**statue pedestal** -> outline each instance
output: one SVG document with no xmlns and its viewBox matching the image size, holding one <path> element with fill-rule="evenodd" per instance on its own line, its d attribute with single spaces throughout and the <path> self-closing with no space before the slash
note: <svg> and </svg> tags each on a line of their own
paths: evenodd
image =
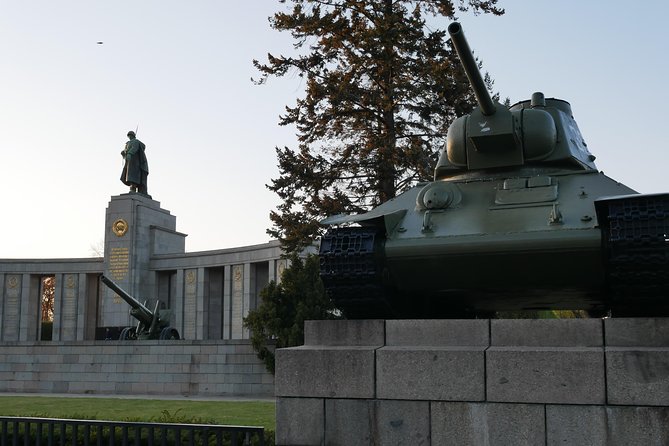
<svg viewBox="0 0 669 446">
<path fill-rule="evenodd" d="M 158 296 L 149 295 L 155 288 L 155 273 L 149 270 L 150 260 L 154 255 L 185 253 L 185 234 L 176 231 L 176 217 L 160 207 L 160 203 L 147 196 L 133 192 L 112 197 L 106 212 L 104 252 L 104 274 L 135 298 L 141 302 L 147 301 L 146 306 L 152 309 Z M 101 290 L 102 294 L 99 326 L 108 327 L 122 327 L 135 325 L 136 321 L 130 317 L 128 304 L 107 287 L 102 285 Z"/>
</svg>

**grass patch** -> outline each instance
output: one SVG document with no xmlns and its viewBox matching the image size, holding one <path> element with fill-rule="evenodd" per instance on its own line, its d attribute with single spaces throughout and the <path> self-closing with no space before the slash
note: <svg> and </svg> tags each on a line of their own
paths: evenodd
<svg viewBox="0 0 669 446">
<path fill-rule="evenodd" d="M 20 396 L 0 396 L 0 416 L 42 417 L 96 420 L 192 423 L 261 426 L 272 431 L 275 431 L 275 403 L 263 401 L 195 401 L 147 399 L 64 397 Z"/>
</svg>

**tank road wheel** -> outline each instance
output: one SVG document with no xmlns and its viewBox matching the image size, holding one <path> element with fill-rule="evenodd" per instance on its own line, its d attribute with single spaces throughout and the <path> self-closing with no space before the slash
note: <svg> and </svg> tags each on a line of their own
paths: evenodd
<svg viewBox="0 0 669 446">
<path fill-rule="evenodd" d="M 159 339 L 162 340 L 179 340 L 180 338 L 178 331 L 174 328 L 170 327 L 165 327 L 167 328 L 162 329 Z"/>
<path fill-rule="evenodd" d="M 119 338 L 119 340 L 123 341 L 128 340 L 137 340 L 136 331 L 134 327 L 125 327 L 121 332 Z"/>
</svg>

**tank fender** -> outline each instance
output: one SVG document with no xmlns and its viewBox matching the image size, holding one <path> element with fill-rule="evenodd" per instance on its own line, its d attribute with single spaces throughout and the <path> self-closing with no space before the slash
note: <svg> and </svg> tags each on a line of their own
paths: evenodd
<svg viewBox="0 0 669 446">
<path fill-rule="evenodd" d="M 339 214 L 320 221 L 321 224 L 326 225 L 336 225 L 352 223 L 360 223 L 363 225 L 377 225 L 382 218 L 384 228 L 387 234 L 392 233 L 407 213 L 407 209 L 400 209 L 390 210 L 384 213 L 372 211 L 364 214 L 356 215 Z"/>
</svg>

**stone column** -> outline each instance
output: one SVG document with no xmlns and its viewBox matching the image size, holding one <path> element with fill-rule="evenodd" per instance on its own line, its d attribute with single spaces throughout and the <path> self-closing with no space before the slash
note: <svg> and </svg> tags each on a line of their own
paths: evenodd
<svg viewBox="0 0 669 446">
<path fill-rule="evenodd" d="M 22 274 L 21 311 L 21 319 L 19 325 L 19 341 L 37 341 L 38 325 L 40 319 L 39 296 L 39 290 L 40 286 L 38 278 L 29 274 Z"/>
<path fill-rule="evenodd" d="M 55 274 L 55 283 L 54 296 L 53 315 L 52 338 L 53 341 L 61 341 L 61 319 L 63 296 L 62 290 L 62 286 L 64 275 L 62 274 Z"/>
<path fill-rule="evenodd" d="M 0 341 L 4 340 L 3 339 L 4 319 L 4 308 L 6 300 L 5 274 L 0 272 Z"/>
<path fill-rule="evenodd" d="M 278 285 L 281 281 L 281 277 L 285 269 L 289 266 L 288 263 L 288 259 L 280 259 L 276 261 L 276 282 Z"/>
<path fill-rule="evenodd" d="M 198 339 L 197 334 L 197 325 L 198 321 L 197 316 L 198 273 L 198 269 L 188 269 L 183 271 L 185 279 L 184 282 L 183 305 L 183 321 L 184 319 L 183 336 L 184 339 L 193 340 Z"/>
<path fill-rule="evenodd" d="M 78 285 L 77 300 L 78 303 L 76 317 L 76 340 L 81 341 L 85 340 L 85 332 L 86 324 L 94 323 L 94 319 L 93 321 L 86 320 L 87 311 L 89 304 L 88 299 L 89 285 L 86 273 L 79 273 L 77 276 Z"/>
<path fill-rule="evenodd" d="M 78 300 L 78 290 L 80 286 L 77 274 L 64 274 L 62 284 L 57 282 L 57 286 L 62 289 L 61 293 L 60 316 L 60 340 L 65 340 L 69 341 L 77 339 L 77 322 Z"/>
<path fill-rule="evenodd" d="M 275 281 L 276 283 L 277 275 L 276 273 L 277 269 L 277 260 L 273 259 L 269 261 L 268 282 Z"/>
<path fill-rule="evenodd" d="M 21 311 L 22 279 L 22 275 L 18 274 L 6 274 L 4 283 L 5 295 L 3 313 L 3 324 L 2 341 L 19 341 L 19 324 Z"/>
<path fill-rule="evenodd" d="M 196 269 L 196 275 L 197 279 L 196 282 L 195 305 L 195 319 L 196 323 L 195 338 L 193 339 L 201 340 L 205 339 L 205 327 L 208 321 L 205 315 L 205 305 L 204 303 L 205 299 L 204 295 L 205 289 L 204 283 L 205 277 L 203 266 Z"/>
<path fill-rule="evenodd" d="M 244 266 L 243 289 L 243 305 L 240 323 L 242 326 L 242 330 L 241 339 L 249 339 L 249 330 L 243 327 L 243 318 L 247 316 L 251 306 L 252 298 L 252 294 L 255 293 L 255 279 L 256 275 L 255 271 L 256 265 L 247 262 Z"/>
<path fill-rule="evenodd" d="M 231 339 L 243 339 L 243 331 L 242 322 L 244 303 L 244 264 L 232 265 L 232 281 L 231 304 Z"/>
<path fill-rule="evenodd" d="M 186 325 L 185 318 L 184 280 L 184 269 L 180 269 L 176 271 L 174 304 L 173 312 L 175 319 L 175 326 L 183 339 L 188 339 L 185 335 Z"/>
<path fill-rule="evenodd" d="M 231 278 L 232 273 L 232 269 L 230 265 L 224 265 L 223 290 L 223 339 L 231 339 L 231 308 L 232 310 L 231 302 L 232 282 Z"/>
</svg>

